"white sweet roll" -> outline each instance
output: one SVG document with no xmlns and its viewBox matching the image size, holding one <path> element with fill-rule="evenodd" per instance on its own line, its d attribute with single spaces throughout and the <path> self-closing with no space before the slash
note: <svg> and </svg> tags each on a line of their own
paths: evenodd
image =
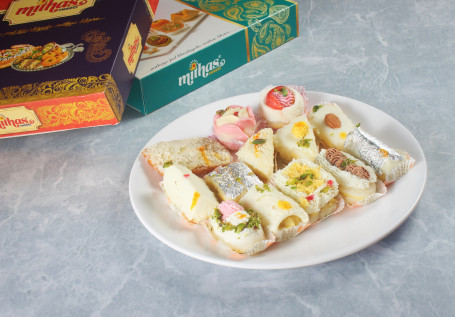
<svg viewBox="0 0 455 317">
<path fill-rule="evenodd" d="M 216 197 L 203 180 L 194 174 L 186 167 L 174 164 L 164 168 L 164 175 L 161 185 L 170 204 L 177 209 L 186 220 L 192 223 L 199 223 L 210 218 L 214 209 L 218 204 Z"/>
<path fill-rule="evenodd" d="M 365 205 L 374 201 L 386 193 L 386 188 L 381 180 L 377 179 L 376 175 L 373 169 L 360 160 L 344 152 L 338 150 L 334 148 L 322 149 L 316 158 L 315 163 L 319 164 L 321 167 L 335 177 L 339 185 L 339 191 L 348 206 L 353 207 L 357 207 Z"/>
<path fill-rule="evenodd" d="M 206 223 L 206 227 L 213 237 L 236 253 L 247 255 L 252 255 L 264 250 L 275 241 L 272 239 L 267 238 L 260 222 L 259 216 L 253 211 L 246 210 L 240 205 L 233 201 L 222 201 L 215 210 L 210 220 Z"/>
<path fill-rule="evenodd" d="M 239 203 L 246 209 L 251 209 L 259 214 L 263 227 L 267 234 L 271 234 L 276 237 L 276 241 L 283 241 L 295 236 L 305 229 L 308 224 L 309 218 L 307 214 L 296 202 L 279 191 L 271 185 L 264 184 L 263 186 L 255 186 L 249 189 L 247 193 L 240 199 Z"/>
<path fill-rule="evenodd" d="M 347 137 L 344 146 L 346 151 L 356 157 L 361 159 L 373 167 L 378 176 L 385 184 L 389 184 L 397 180 L 406 174 L 410 168 L 414 165 L 415 161 L 408 153 L 402 150 L 392 148 L 376 138 L 359 128 L 355 128 Z"/>
<path fill-rule="evenodd" d="M 280 128 L 287 124 L 294 118 L 303 114 L 304 114 L 306 106 L 306 99 L 302 94 L 302 93 L 290 86 L 269 86 L 260 91 L 260 96 L 259 113 L 266 121 L 269 127 L 276 129 Z"/>
</svg>

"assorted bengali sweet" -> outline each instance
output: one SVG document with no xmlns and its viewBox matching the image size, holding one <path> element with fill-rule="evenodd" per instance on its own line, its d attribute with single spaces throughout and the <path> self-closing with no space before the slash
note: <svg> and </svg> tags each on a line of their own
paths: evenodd
<svg viewBox="0 0 455 317">
<path fill-rule="evenodd" d="M 250 188 L 244 196 L 238 202 L 246 208 L 254 211 L 260 216 L 264 229 L 266 233 L 275 237 L 276 241 L 285 241 L 297 235 L 305 229 L 309 223 L 309 217 L 305 210 L 295 201 L 281 192 L 271 185 L 263 184 L 262 186 L 256 185 Z"/>
<path fill-rule="evenodd" d="M 277 130 L 274 136 L 274 147 L 276 151 L 280 156 L 280 158 L 287 163 L 295 159 L 303 158 L 312 161 L 315 159 L 318 154 L 319 150 L 313 130 L 306 116 L 302 115 L 291 120 L 290 123 Z"/>
<path fill-rule="evenodd" d="M 195 138 L 182 139 L 159 142 L 144 148 L 141 153 L 149 165 L 155 169 L 159 173 L 163 176 L 166 165 L 174 163 L 188 168 L 197 175 L 202 176 L 221 165 L 226 165 L 234 161 L 230 152 L 219 142 L 215 138 L 209 137 L 193 137 Z"/>
<path fill-rule="evenodd" d="M 191 170 L 184 166 L 176 164 L 171 164 L 164 169 L 162 185 L 163 190 L 170 204 L 177 209 L 180 213 L 188 222 L 195 223 L 200 223 L 210 218 L 212 211 L 218 206 L 218 201 L 213 193 L 202 179 L 194 174 Z"/>
<path fill-rule="evenodd" d="M 304 87 L 299 87 L 300 91 L 292 87 L 282 85 L 284 86 L 271 86 L 267 87 L 260 92 L 259 108 L 259 112 L 270 128 L 274 129 L 278 129 L 289 123 L 294 118 L 304 114 L 306 107 L 306 97 Z"/>
<path fill-rule="evenodd" d="M 245 163 L 238 161 L 225 166 L 220 166 L 208 174 L 204 178 L 205 181 L 216 195 L 222 200 L 230 200 L 238 202 L 243 195 L 252 187 L 258 185 L 262 186 L 264 184 Z"/>
<path fill-rule="evenodd" d="M 309 220 L 311 224 L 315 223 L 340 210 L 344 207 L 344 200 L 339 196 L 338 183 L 334 176 L 329 173 L 316 164 L 304 159 L 297 159 L 292 161 L 284 168 L 273 174 L 273 182 L 277 188 L 287 196 L 295 200 L 309 214 Z"/>
<path fill-rule="evenodd" d="M 360 160 L 346 153 L 333 148 L 322 149 L 316 158 L 315 162 L 321 166 L 325 170 L 335 177 L 338 183 L 338 189 L 346 204 L 351 207 L 357 207 L 365 205 L 374 201 L 386 193 L 386 187 L 381 181 L 377 179 L 376 175 L 373 169 Z"/>
<path fill-rule="evenodd" d="M 406 151 L 399 149 L 395 149 L 387 145 L 378 139 L 364 131 L 357 126 L 353 131 L 348 134 L 344 146 L 346 151 L 368 163 L 375 171 L 380 179 L 386 184 L 391 184 L 406 174 L 415 163 L 415 159 L 410 156 Z"/>
<path fill-rule="evenodd" d="M 266 123 L 265 127 L 258 122 L 251 106 L 231 105 L 215 113 L 212 122 L 214 136 L 159 142 L 143 149 L 142 154 L 147 163 L 164 177 L 160 184 L 170 205 L 188 222 L 206 227 L 214 239 L 238 254 L 253 255 L 266 249 L 273 243 L 288 240 L 298 235 L 308 227 L 348 207 L 359 207 L 373 202 L 387 193 L 387 185 L 402 177 L 414 165 L 414 160 L 407 152 L 390 147 L 356 126 L 337 103 L 326 102 L 315 105 L 305 114 L 306 100 L 303 87 L 277 86 L 265 88 L 260 94 L 259 111 Z M 167 22 L 157 21 L 155 28 Z"/>
<path fill-rule="evenodd" d="M 249 137 L 255 132 L 256 124 L 256 119 L 252 109 L 250 106 L 244 107 L 236 105 L 232 105 L 223 110 L 218 110 L 215 114 L 213 120 L 213 129 L 215 137 L 228 149 L 235 151 L 241 148 Z"/>
<path fill-rule="evenodd" d="M 245 210 L 243 206 L 234 201 L 227 200 L 220 203 L 215 209 L 210 220 L 206 224 L 208 230 L 212 235 L 216 239 L 236 253 L 247 255 L 252 255 L 264 250 L 275 241 L 272 236 L 267 237 L 263 229 L 259 215 L 255 212 L 251 210 Z"/>
<path fill-rule="evenodd" d="M 326 102 L 324 103 L 318 104 L 312 107 L 308 117 L 309 121 L 313 127 L 316 134 L 323 146 L 335 148 L 339 150 L 344 150 L 344 143 L 348 134 L 354 130 L 355 126 L 336 103 L 330 102 Z"/>
<path fill-rule="evenodd" d="M 268 181 L 273 174 L 274 164 L 274 155 L 273 132 L 272 128 L 264 128 L 256 133 L 248 139 L 242 147 L 236 153 L 238 160 L 247 164 L 253 171 L 257 175 L 264 181 Z"/>
</svg>

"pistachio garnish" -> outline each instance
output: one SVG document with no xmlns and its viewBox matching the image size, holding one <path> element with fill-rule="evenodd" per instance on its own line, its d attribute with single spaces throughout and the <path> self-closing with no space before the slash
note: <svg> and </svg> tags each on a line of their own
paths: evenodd
<svg viewBox="0 0 455 317">
<path fill-rule="evenodd" d="M 256 139 L 251 142 L 253 144 L 263 144 L 267 141 L 264 139 L 259 139 L 261 138 L 257 139 Z"/>
</svg>

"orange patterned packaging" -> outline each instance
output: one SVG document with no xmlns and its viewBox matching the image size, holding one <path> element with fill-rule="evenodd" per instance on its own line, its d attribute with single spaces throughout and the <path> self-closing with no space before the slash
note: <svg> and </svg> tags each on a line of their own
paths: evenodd
<svg viewBox="0 0 455 317">
<path fill-rule="evenodd" d="M 112 125 L 120 122 L 141 53 L 159 0 L 134 0 L 130 1 L 116 0 L 13 0 L 0 0 L 0 32 L 0 137 L 10 137 L 103 125 Z"/>
</svg>

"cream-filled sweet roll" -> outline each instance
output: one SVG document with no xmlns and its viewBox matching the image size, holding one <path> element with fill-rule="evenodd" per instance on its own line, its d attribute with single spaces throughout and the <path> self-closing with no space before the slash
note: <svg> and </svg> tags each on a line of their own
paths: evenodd
<svg viewBox="0 0 455 317">
<path fill-rule="evenodd" d="M 289 163 L 286 167 L 273 174 L 272 181 L 281 192 L 295 200 L 309 214 L 309 220 L 311 224 L 315 223 L 340 210 L 344 207 L 344 200 L 339 196 L 338 183 L 335 177 L 318 165 L 305 159 L 295 159 Z"/>
<path fill-rule="evenodd" d="M 321 167 L 335 177 L 339 185 L 338 189 L 346 204 L 351 207 L 356 207 L 365 205 L 374 201 L 386 193 L 386 188 L 382 181 L 378 180 L 374 170 L 362 161 L 347 153 L 338 150 L 333 147 L 328 149 L 322 149 L 316 158 L 315 163 L 319 164 Z"/>
<path fill-rule="evenodd" d="M 345 151 L 361 159 L 370 165 L 374 169 L 378 176 L 385 184 L 389 184 L 397 180 L 406 174 L 410 168 L 414 165 L 415 161 L 408 153 L 403 150 L 392 148 L 376 138 L 361 129 L 357 127 L 348 135 L 344 143 Z"/>
<path fill-rule="evenodd" d="M 326 102 L 313 106 L 313 107 L 308 116 L 309 121 L 313 127 L 316 135 L 324 146 L 328 148 L 331 147 L 335 148 L 339 150 L 344 150 L 344 143 L 348 134 L 353 131 L 355 127 L 351 120 L 347 117 L 340 107 L 336 103 Z"/>
<path fill-rule="evenodd" d="M 267 238 L 262 227 L 260 218 L 256 212 L 250 210 L 246 210 L 240 205 L 233 201 L 222 201 L 215 209 L 210 220 L 206 224 L 208 230 L 216 240 L 227 246 L 236 253 L 248 255 L 252 255 L 262 251 L 275 241 L 272 239 Z"/>
<path fill-rule="evenodd" d="M 306 104 L 306 99 L 303 87 L 302 86 L 299 92 L 297 89 L 287 86 L 281 85 L 283 86 L 268 86 L 260 92 L 260 102 L 259 111 L 261 115 L 272 129 L 277 129 L 282 127 L 290 122 L 294 118 L 301 115 L 305 112 Z"/>
<path fill-rule="evenodd" d="M 276 241 L 283 241 L 293 237 L 300 233 L 307 227 L 309 220 L 308 214 L 294 200 L 280 192 L 272 185 L 265 184 L 258 186 L 251 187 L 248 191 L 238 202 L 246 209 L 250 209 L 254 211 L 260 216 L 263 227 L 267 234 L 272 234 L 276 239 Z"/>
<path fill-rule="evenodd" d="M 274 136 L 274 148 L 279 154 L 281 159 L 282 159 L 288 163 L 293 159 L 304 158 L 313 161 L 318 154 L 319 149 L 311 126 L 306 116 L 302 115 L 293 119 L 285 126 L 277 130 Z"/>
</svg>

